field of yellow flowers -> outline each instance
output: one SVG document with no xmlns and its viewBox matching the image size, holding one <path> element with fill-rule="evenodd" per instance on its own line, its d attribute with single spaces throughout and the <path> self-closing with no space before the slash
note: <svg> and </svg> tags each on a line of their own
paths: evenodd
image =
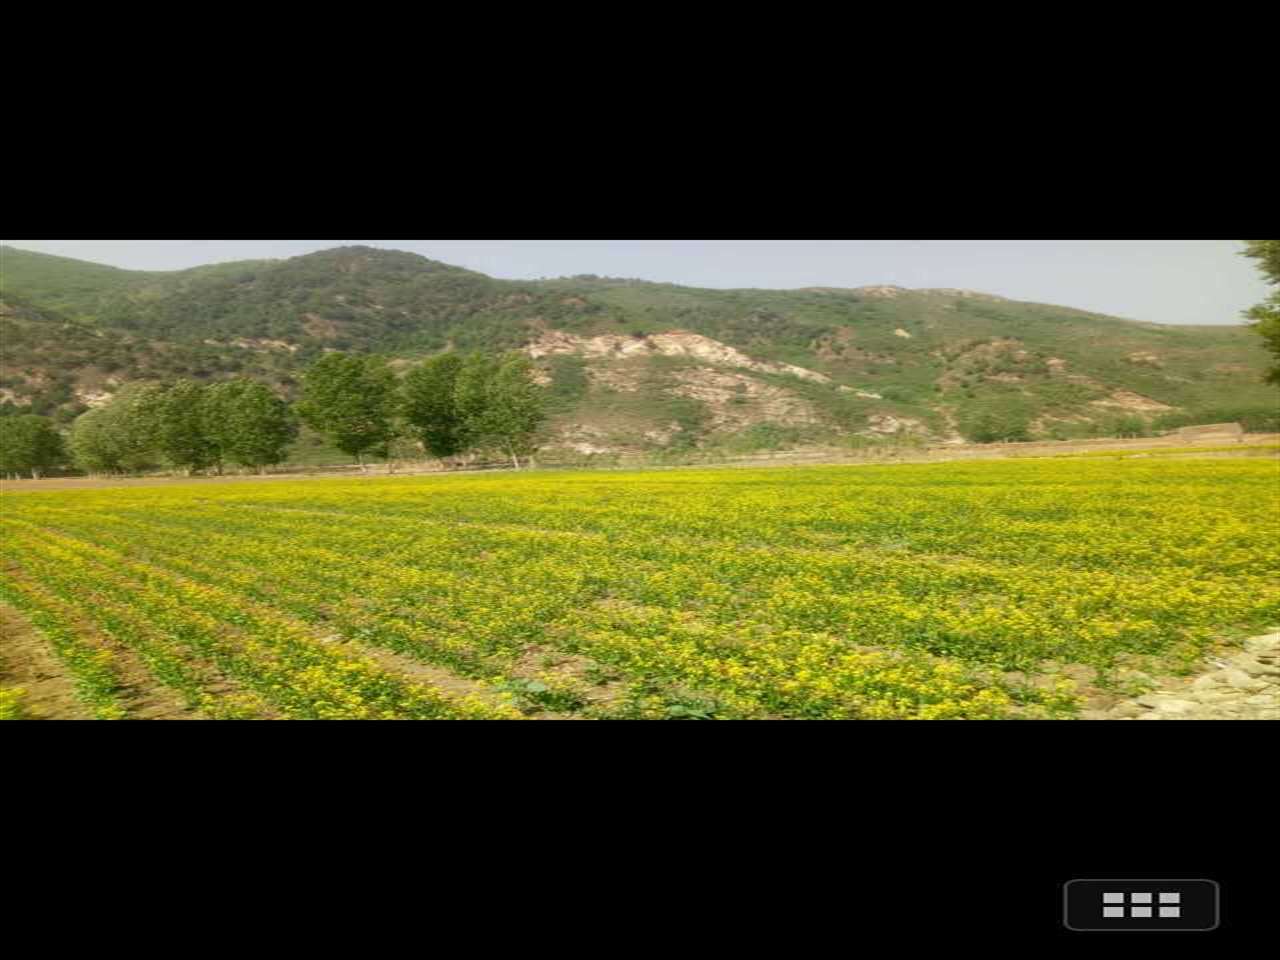
<svg viewBox="0 0 1280 960">
<path fill-rule="evenodd" d="M 192 484 L 146 488 L 8 493 L 3 498 L 1 597 L 48 643 L 91 716 L 126 719 L 149 691 L 160 690 L 194 717 L 343 719 L 698 718 L 980 719 L 1071 716 L 1079 704 L 1070 682 L 1028 684 L 1047 664 L 1095 667 L 1101 684 L 1135 663 L 1172 670 L 1198 660 L 1220 637 L 1280 623 L 1280 466 L 1274 461 L 1205 459 L 1173 462 L 1054 460 L 858 467 L 496 475 Z"/>
</svg>

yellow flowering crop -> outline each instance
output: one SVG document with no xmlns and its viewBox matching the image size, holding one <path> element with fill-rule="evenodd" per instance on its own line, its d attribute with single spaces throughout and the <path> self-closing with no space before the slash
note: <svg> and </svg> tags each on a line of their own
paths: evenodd
<svg viewBox="0 0 1280 960">
<path fill-rule="evenodd" d="M 975 719 L 1070 715 L 1077 701 L 1071 686 L 1015 682 L 1049 664 L 1088 665 L 1105 680 L 1132 662 L 1172 667 L 1194 661 L 1224 635 L 1280 623 L 1280 468 L 1274 460 L 1127 460 L 1081 458 L 872 467 L 464 476 L 238 483 L 4 495 L 1 597 L 43 634 L 99 717 L 129 716 L 142 675 L 205 717 L 330 719 L 582 717 L 619 718 Z"/>
</svg>

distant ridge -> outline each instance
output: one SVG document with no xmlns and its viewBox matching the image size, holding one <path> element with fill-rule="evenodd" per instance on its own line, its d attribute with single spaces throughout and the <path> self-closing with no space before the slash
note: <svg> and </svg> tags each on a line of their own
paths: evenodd
<svg viewBox="0 0 1280 960">
<path fill-rule="evenodd" d="M 1247 328 L 1164 326 L 967 290 L 878 286 L 792 290 L 715 290 L 586 275 L 545 281 L 507 281 L 403 251 L 352 246 L 281 260 L 233 262 L 172 272 L 132 271 L 6 247 L 0 250 L 0 330 L 4 346 L 0 376 L 0 409 L 36 410 L 68 420 L 131 381 L 150 378 L 255 376 L 290 394 L 303 367 L 328 350 L 378 352 L 402 367 L 442 349 L 514 350 L 556 342 L 538 361 L 560 405 L 557 440 L 584 451 L 648 448 L 741 436 L 772 443 L 804 438 L 899 435 L 954 439 L 979 418 L 995 416 L 1023 423 L 1038 436 L 1087 431 L 1116 416 L 1152 418 L 1234 407 L 1274 408 L 1274 391 L 1261 382 L 1268 356 Z"/>
</svg>

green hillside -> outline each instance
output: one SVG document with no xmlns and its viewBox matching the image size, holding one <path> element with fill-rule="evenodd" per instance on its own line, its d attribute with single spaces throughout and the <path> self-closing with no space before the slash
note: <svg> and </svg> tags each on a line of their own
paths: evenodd
<svg viewBox="0 0 1280 960">
<path fill-rule="evenodd" d="M 351 246 L 287 260 L 234 263 L 169 273 L 128 271 L 5 247 L 0 272 L 4 350 L 0 400 L 69 418 L 122 383 L 149 378 L 253 375 L 289 392 L 300 369 L 328 349 L 374 351 L 406 362 L 445 349 L 512 349 L 544 344 L 539 358 L 560 407 L 556 441 L 585 450 L 700 444 L 744 437 L 766 443 L 906 433 L 943 439 L 972 434 L 987 423 L 1040 436 L 1085 435 L 1126 419 L 1148 424 L 1223 415 L 1268 415 L 1277 408 L 1277 391 L 1261 382 L 1268 355 L 1247 327 L 1168 327 L 961 291 L 911 291 L 888 287 L 786 291 L 710 290 L 587 276 L 540 282 L 504 281 L 407 253 Z"/>
</svg>

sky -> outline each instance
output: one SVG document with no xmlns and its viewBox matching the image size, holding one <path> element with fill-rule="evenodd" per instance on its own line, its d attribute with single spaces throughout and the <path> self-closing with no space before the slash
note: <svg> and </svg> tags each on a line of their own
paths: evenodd
<svg viewBox="0 0 1280 960">
<path fill-rule="evenodd" d="M 633 278 L 701 287 L 779 289 L 892 285 L 916 288 L 960 288 L 1153 322 L 1176 324 L 1237 324 L 1243 311 L 1264 299 L 1269 291 L 1252 261 L 1240 256 L 1242 241 L 1228 240 L 6 240 L 12 246 L 133 269 L 168 270 L 236 260 L 290 257 L 343 245 L 360 244 L 408 251 L 505 279 L 533 279 L 584 274 Z"/>
</svg>

